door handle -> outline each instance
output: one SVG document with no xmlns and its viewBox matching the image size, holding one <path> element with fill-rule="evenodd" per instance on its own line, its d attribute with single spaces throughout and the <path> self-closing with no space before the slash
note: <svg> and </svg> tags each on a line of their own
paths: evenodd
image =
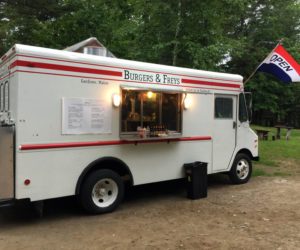
<svg viewBox="0 0 300 250">
<path fill-rule="evenodd" d="M 237 125 L 237 124 L 234 120 L 233 122 L 233 129 L 235 129 Z"/>
</svg>

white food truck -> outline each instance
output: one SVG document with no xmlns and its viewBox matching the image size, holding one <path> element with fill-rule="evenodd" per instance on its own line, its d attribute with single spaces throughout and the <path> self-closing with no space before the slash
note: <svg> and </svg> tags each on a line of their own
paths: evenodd
<svg viewBox="0 0 300 250">
<path fill-rule="evenodd" d="M 32 202 L 59 197 L 76 195 L 84 209 L 90 213 L 101 213 L 113 211 L 121 202 L 124 194 L 124 183 L 135 185 L 184 178 L 183 164 L 199 161 L 208 163 L 207 174 L 227 172 L 232 182 L 238 184 L 247 182 L 251 175 L 252 169 L 251 160 L 258 160 L 258 138 L 249 126 L 249 122 L 243 89 L 242 77 L 238 75 L 212 72 L 97 56 L 24 45 L 15 45 L 1 58 L 0 69 L 0 204 L 6 205 L 16 200 L 28 199 Z"/>
</svg>

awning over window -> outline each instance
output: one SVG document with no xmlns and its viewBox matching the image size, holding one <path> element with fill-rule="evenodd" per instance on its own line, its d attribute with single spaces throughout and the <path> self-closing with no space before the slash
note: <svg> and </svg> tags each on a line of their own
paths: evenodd
<svg viewBox="0 0 300 250">
<path fill-rule="evenodd" d="M 159 85 L 157 84 L 148 84 L 142 83 L 144 84 L 138 83 L 126 82 L 121 84 L 121 87 L 127 89 L 142 89 L 155 91 L 160 92 L 187 92 L 180 86 L 176 86 L 164 84 Z"/>
</svg>

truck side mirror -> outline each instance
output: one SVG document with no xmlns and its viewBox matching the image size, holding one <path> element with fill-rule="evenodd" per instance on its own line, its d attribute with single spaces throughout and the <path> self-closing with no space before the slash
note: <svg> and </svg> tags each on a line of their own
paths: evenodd
<svg viewBox="0 0 300 250">
<path fill-rule="evenodd" d="M 246 92 L 244 93 L 246 102 L 248 115 L 249 121 L 250 123 L 252 120 L 252 114 L 253 116 L 252 109 L 252 93 L 250 92 Z"/>
</svg>

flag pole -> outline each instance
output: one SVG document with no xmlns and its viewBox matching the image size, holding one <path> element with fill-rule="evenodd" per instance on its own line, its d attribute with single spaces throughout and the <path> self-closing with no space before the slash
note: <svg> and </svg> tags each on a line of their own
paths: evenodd
<svg viewBox="0 0 300 250">
<path fill-rule="evenodd" d="M 253 77 L 256 72 L 256 70 L 251 73 L 251 74 L 246 80 L 243 85 L 245 86 L 248 81 Z"/>
<path fill-rule="evenodd" d="M 264 61 L 272 54 L 279 44 L 281 44 L 281 43 L 284 39 L 285 38 L 281 38 L 278 43 L 275 47 L 268 55 L 263 61 Z M 258 67 L 254 70 L 256 71 L 253 71 L 243 84 L 245 86 L 248 81 L 253 77 L 256 72 Z"/>
</svg>

